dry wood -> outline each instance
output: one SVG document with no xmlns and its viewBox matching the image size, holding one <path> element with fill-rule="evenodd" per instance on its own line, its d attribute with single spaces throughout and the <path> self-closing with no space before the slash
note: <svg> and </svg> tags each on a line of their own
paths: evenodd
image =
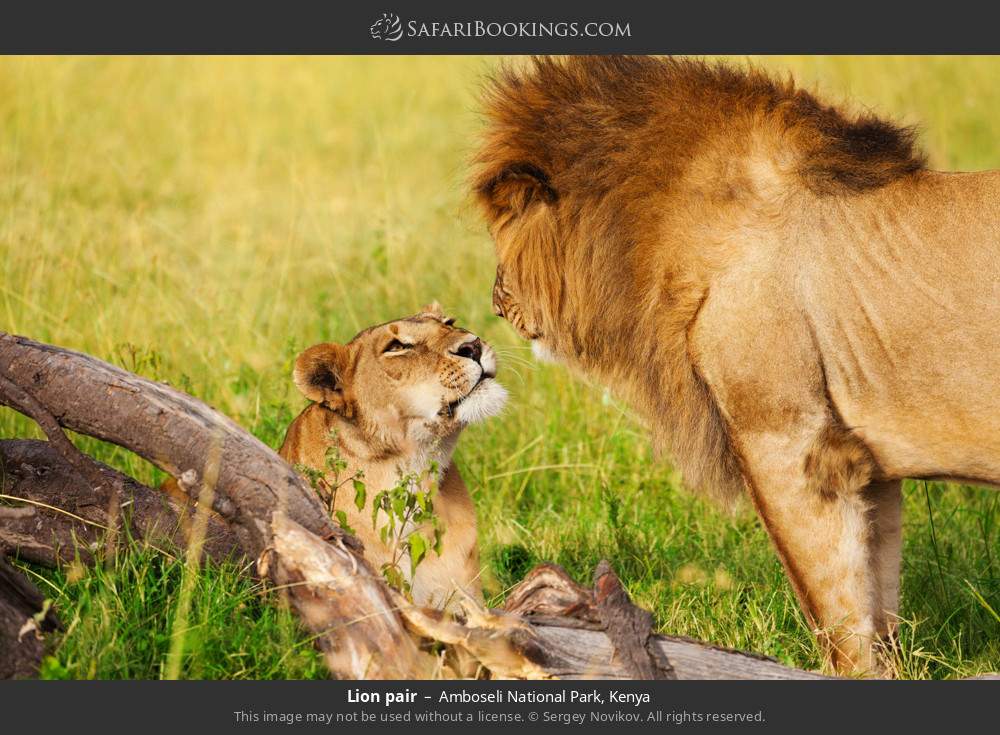
<svg viewBox="0 0 1000 735">
<path fill-rule="evenodd" d="M 177 478 L 192 470 L 198 479 L 205 477 L 211 444 L 221 445 L 218 479 L 213 508 L 230 521 L 245 550 L 254 557 L 272 544 L 271 514 L 279 510 L 314 533 L 345 538 L 345 543 L 356 543 L 331 522 L 311 488 L 269 448 L 219 412 L 169 386 L 133 374 L 90 356 L 20 337 L 0 334 L 0 375 L 16 385 L 57 419 L 60 426 L 125 447 Z M 0 400 L 21 411 L 17 401 L 4 396 L 0 386 Z"/>
<path fill-rule="evenodd" d="M 676 673 L 666 657 L 656 655 L 656 649 L 648 646 L 653 630 L 653 617 L 651 613 L 634 605 L 621 583 L 606 560 L 601 560 L 595 572 L 594 603 L 606 632 L 614 647 L 617 658 L 633 679 L 676 679 Z"/>
<path fill-rule="evenodd" d="M 508 597 L 505 609 L 531 624 L 535 646 L 547 655 L 546 667 L 550 674 L 562 678 L 602 678 L 751 679 L 824 679 L 823 675 L 785 666 L 767 657 L 711 645 L 688 638 L 648 634 L 644 620 L 647 612 L 635 607 L 607 562 L 601 562 L 595 573 L 595 590 L 590 590 L 574 582 L 561 567 L 551 564 L 541 565 L 530 572 Z M 630 621 L 622 629 L 614 630 L 618 620 Z M 642 661 L 643 653 L 649 660 L 648 665 Z M 650 672 L 647 665 L 659 670 Z"/>
<path fill-rule="evenodd" d="M 22 559 L 50 567 L 79 558 L 88 564 L 107 536 L 123 540 L 127 535 L 171 555 L 181 555 L 188 546 L 192 526 L 193 504 L 181 505 L 176 500 L 84 455 L 79 456 L 96 471 L 83 480 L 77 470 L 78 463 L 70 465 L 51 442 L 32 440 L 0 440 L 0 495 L 7 496 L 0 499 L 0 552 L 16 553 Z M 202 548 L 206 556 L 216 561 L 245 559 L 235 536 L 225 523 L 211 516 Z M 93 483 L 95 475 L 101 480 Z"/>
<path fill-rule="evenodd" d="M 46 606 L 42 593 L 32 584 L 0 554 L 0 679 L 32 677 L 36 675 L 44 652 L 42 635 L 59 628 L 59 622 L 54 612 Z"/>
<path fill-rule="evenodd" d="M 403 626 L 397 610 L 401 600 L 367 564 L 359 564 L 357 557 L 342 544 L 326 542 L 294 521 L 279 514 L 274 519 L 274 549 L 277 565 L 271 576 L 279 585 L 284 585 L 298 614 L 309 629 L 319 634 L 317 640 L 332 673 L 343 678 L 370 679 L 433 678 L 438 665 L 436 659 L 419 649 L 416 641 Z"/>
<path fill-rule="evenodd" d="M 498 677 L 546 678 L 551 677 L 629 678 L 637 677 L 716 678 L 821 678 L 763 658 L 682 639 L 651 635 L 651 616 L 633 605 L 608 565 L 599 568 L 594 591 L 574 583 L 562 569 L 548 564 L 535 571 L 510 595 L 506 611 L 486 611 L 475 601 L 466 599 L 464 621 L 411 605 L 389 588 L 362 557 L 360 543 L 331 523 L 311 488 L 276 454 L 223 415 L 175 389 L 137 376 L 86 355 L 8 335 L 0 335 L 0 401 L 36 417 L 59 448 L 60 458 L 76 467 L 72 445 L 59 439 L 60 426 L 126 447 L 184 481 L 180 486 L 188 490 L 217 475 L 210 504 L 233 528 L 246 554 L 258 560 L 258 571 L 276 584 L 314 635 L 333 674 L 353 678 L 449 676 L 457 673 L 444 660 L 426 653 L 427 642 L 442 642 L 454 652 L 453 661 L 473 657 Z M 108 492 L 132 496 L 144 494 L 142 487 L 95 464 L 80 471 L 88 493 L 109 485 Z M 0 525 L 25 521 L 25 510 L 7 511 Z"/>
</svg>

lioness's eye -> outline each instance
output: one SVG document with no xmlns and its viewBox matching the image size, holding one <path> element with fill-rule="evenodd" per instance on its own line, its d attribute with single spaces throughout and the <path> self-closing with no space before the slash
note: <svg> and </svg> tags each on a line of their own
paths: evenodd
<svg viewBox="0 0 1000 735">
<path fill-rule="evenodd" d="M 453 326 L 455 323 L 455 319 L 449 317 L 444 320 L 443 324 L 446 326 Z"/>
<path fill-rule="evenodd" d="M 410 349 L 413 345 L 406 344 L 397 339 L 392 339 L 384 349 L 382 353 L 396 352 Z"/>
</svg>

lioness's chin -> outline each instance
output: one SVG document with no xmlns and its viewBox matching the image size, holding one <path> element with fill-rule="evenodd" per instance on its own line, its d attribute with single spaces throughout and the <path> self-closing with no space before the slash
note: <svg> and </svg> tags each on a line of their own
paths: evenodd
<svg viewBox="0 0 1000 735">
<path fill-rule="evenodd" d="M 473 390 L 455 409 L 455 418 L 462 424 L 469 424 L 478 422 L 499 414 L 505 405 L 508 394 L 505 388 L 492 378 L 487 378 L 478 384 Z"/>
</svg>

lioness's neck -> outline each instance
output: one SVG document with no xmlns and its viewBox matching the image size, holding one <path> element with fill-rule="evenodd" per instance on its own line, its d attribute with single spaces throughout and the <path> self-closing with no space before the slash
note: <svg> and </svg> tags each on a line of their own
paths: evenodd
<svg viewBox="0 0 1000 735">
<path fill-rule="evenodd" d="M 330 410 L 330 426 L 344 459 L 368 475 L 373 472 L 388 472 L 395 476 L 414 474 L 423 475 L 435 464 L 438 469 L 439 477 L 448 468 L 460 431 L 442 438 L 428 436 L 411 426 L 397 427 L 395 431 L 388 427 L 377 423 L 345 418 Z"/>
</svg>

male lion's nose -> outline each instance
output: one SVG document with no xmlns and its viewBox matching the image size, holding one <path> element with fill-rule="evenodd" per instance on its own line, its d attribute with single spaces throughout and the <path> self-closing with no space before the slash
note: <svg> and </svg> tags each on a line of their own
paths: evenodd
<svg viewBox="0 0 1000 735">
<path fill-rule="evenodd" d="M 478 337 L 472 340 L 464 343 L 457 348 L 454 352 L 456 355 L 479 362 L 482 355 L 482 342 Z"/>
</svg>

